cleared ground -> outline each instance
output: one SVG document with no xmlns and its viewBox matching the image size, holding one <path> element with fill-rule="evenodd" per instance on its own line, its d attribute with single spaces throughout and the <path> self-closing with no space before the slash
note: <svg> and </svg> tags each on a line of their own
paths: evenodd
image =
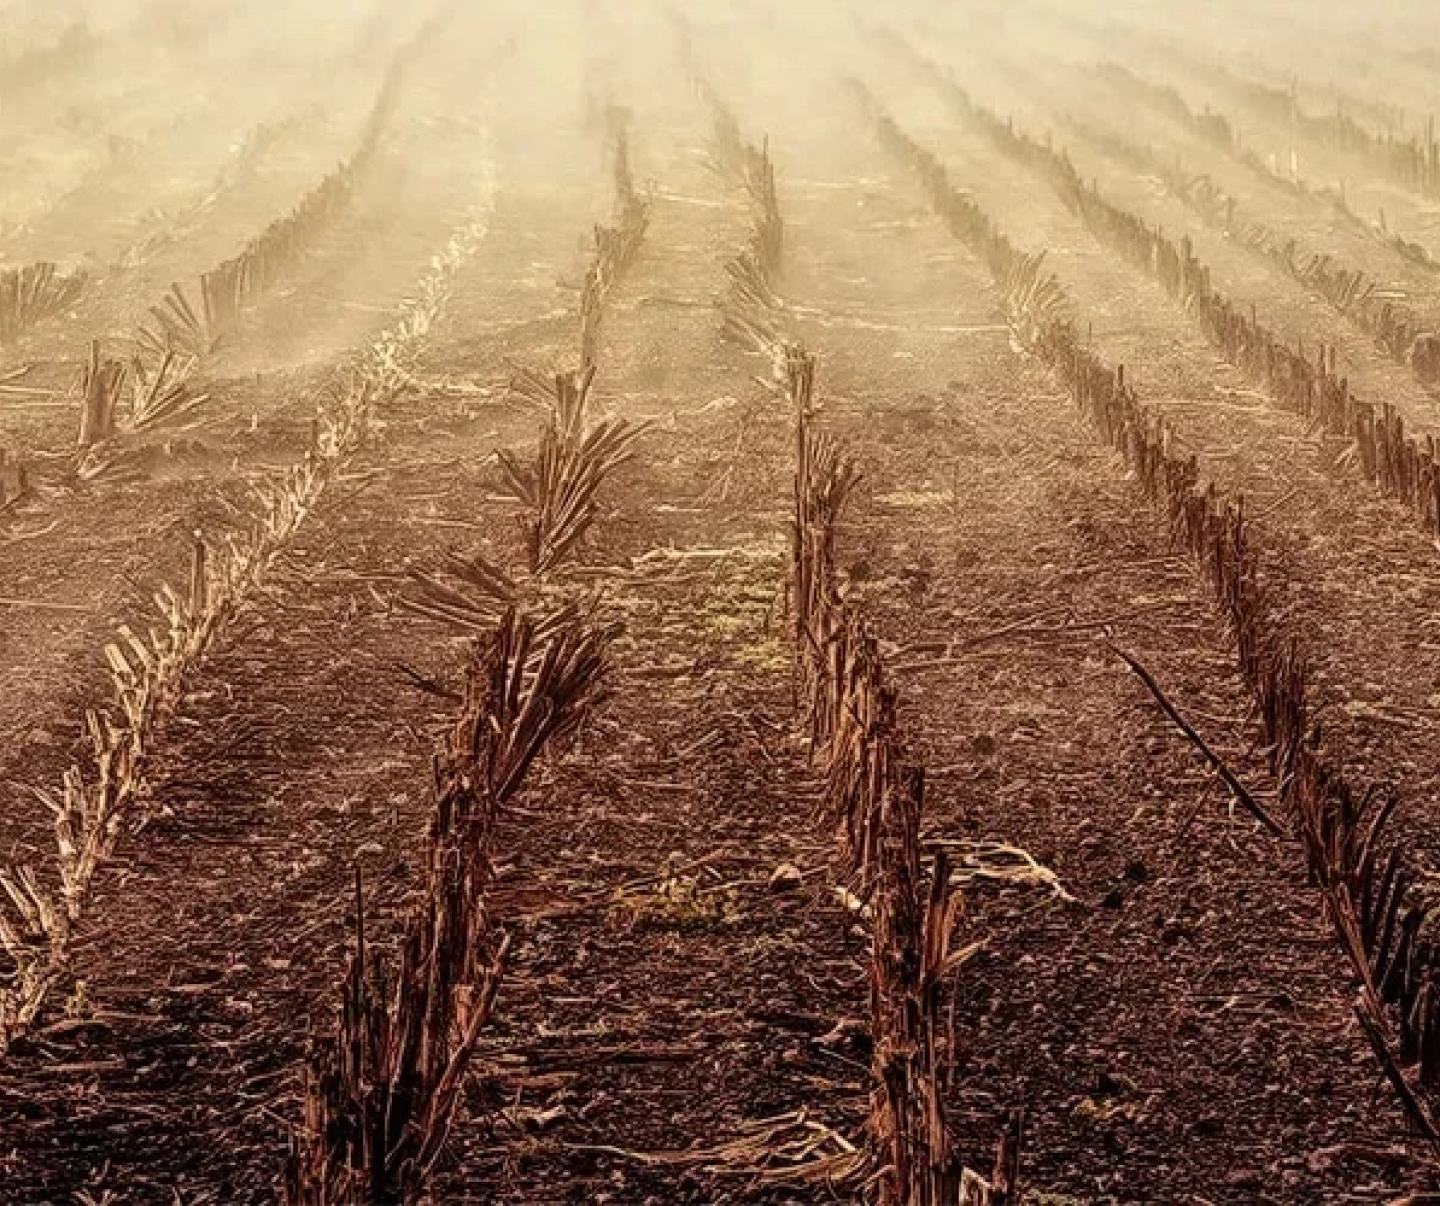
<svg viewBox="0 0 1440 1206">
<path fill-rule="evenodd" d="M 353 151 L 387 62 L 425 16 L 388 10 L 301 28 L 287 56 L 259 33 L 260 15 L 216 8 L 214 32 L 168 43 L 138 23 L 107 28 L 82 64 L 58 63 L 6 104 L 0 147 L 23 169 L 0 189 L 0 264 L 53 260 L 88 273 L 80 300 L 0 348 L 0 448 L 26 469 L 27 489 L 0 516 L 0 828 L 5 862 L 49 869 L 55 841 L 42 790 L 85 756 L 84 715 L 109 695 L 103 648 L 165 582 L 185 581 L 197 531 L 216 542 L 246 529 L 252 486 L 313 447 L 313 419 L 467 220 L 485 223 L 402 390 L 374 412 L 362 448 L 184 687 L 146 770 L 154 817 L 120 843 L 74 936 L 73 983 L 0 1065 L 0 1199 L 18 1202 L 273 1202 L 312 1034 L 327 1027 L 354 927 L 353 874 L 363 868 L 370 941 L 393 942 L 417 888 L 434 744 L 452 712 L 468 637 L 403 605 L 450 554 L 523 561 L 522 507 L 508 493 L 494 453 L 534 446 L 538 417 L 510 388 L 517 371 L 575 368 L 578 295 L 614 189 L 602 105 L 626 109 L 632 170 L 650 216 L 638 259 L 609 295 L 594 383 L 600 412 L 649 425 L 634 458 L 606 485 L 580 573 L 614 619 L 614 695 L 566 753 L 546 758 L 501 828 L 490 908 L 512 940 L 506 976 L 435 1191 L 441 1202 L 808 1202 L 865 1200 L 860 1186 L 763 1180 L 764 1147 L 717 1154 L 759 1120 L 803 1114 L 860 1145 L 870 1105 L 868 929 L 842 887 L 798 708 L 786 593 L 795 471 L 792 420 L 763 359 L 725 336 L 726 263 L 749 237 L 747 197 L 716 165 L 714 114 L 691 80 L 664 7 L 465 5 L 420 49 L 356 190 L 281 284 L 246 305 L 239 327 L 197 369 L 209 398 L 178 423 L 126 440 L 108 472 L 78 473 L 79 378 L 93 339 L 120 352 L 165 291 L 233 255 Z M 1281 807 L 1254 708 L 1208 586 L 1131 473 L 1014 333 L 987 267 L 951 235 L 839 81 L 855 75 L 1019 246 L 1045 254 L 1096 354 L 1117 365 L 1220 491 L 1244 501 L 1269 598 L 1305 647 L 1326 750 L 1352 777 L 1399 791 L 1396 832 L 1428 893 L 1440 834 L 1440 551 L 1412 514 L 1361 476 L 1345 442 L 1272 405 L 1153 279 L 1106 248 L 1034 171 L 1004 155 L 872 34 L 886 22 L 987 106 L 1063 146 L 1112 201 L 1193 245 L 1221 287 L 1295 342 L 1331 345 L 1358 395 L 1394 404 L 1412 434 L 1440 429 L 1438 394 L 1338 313 L 1060 120 L 1078 117 L 1208 172 L 1268 226 L 1364 272 L 1427 318 L 1440 315 L 1440 277 L 1116 92 L 1093 69 L 1112 57 L 1233 118 L 1245 145 L 1289 163 L 1291 142 L 1218 87 L 1135 48 L 1158 33 L 1055 20 L 1033 46 L 1016 18 L 969 37 L 966 14 L 869 13 L 844 19 L 747 4 L 689 14 L 694 58 L 749 140 L 768 139 L 786 231 L 778 300 L 789 328 L 820 360 L 819 416 L 864 474 L 839 537 L 844 591 L 873 617 L 929 787 L 925 847 L 1006 844 L 1052 875 L 966 883 L 967 933 L 984 946 L 946 988 L 948 1114 L 966 1158 L 983 1167 L 1012 1107 L 1025 1107 L 1024 1202 L 1381 1202 L 1432 1184 L 1437 1173 L 1353 1016 L 1356 983 L 1297 844 L 1255 826 L 1114 650 L 1128 651 L 1257 799 Z M 1371 174 L 1363 158 L 1297 142 L 1295 161 L 1440 257 L 1432 199 Z M 1328 68 L 1297 52 L 1301 102 L 1321 108 L 1350 48 Z M 1253 69 L 1217 36 L 1208 53 Z"/>
</svg>

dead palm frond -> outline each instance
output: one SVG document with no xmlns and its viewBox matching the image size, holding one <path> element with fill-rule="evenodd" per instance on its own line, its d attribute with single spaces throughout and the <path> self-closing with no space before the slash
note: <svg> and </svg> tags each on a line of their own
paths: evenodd
<svg viewBox="0 0 1440 1206">
<path fill-rule="evenodd" d="M 595 253 L 582 286 L 580 305 L 581 331 L 581 362 L 584 367 L 593 366 L 598 352 L 600 328 L 608 300 L 615 286 L 637 257 L 648 225 L 648 206 L 637 197 L 631 196 L 623 206 L 619 222 L 614 225 L 596 225 L 594 234 Z"/>
<path fill-rule="evenodd" d="M 607 698 L 608 659 L 606 651 L 615 630 L 588 626 L 578 606 L 566 605 L 548 612 L 508 611 L 489 642 L 477 648 L 467 680 L 466 706 L 451 738 L 451 747 L 470 756 L 495 808 L 503 807 L 517 792 L 533 761 L 550 742 L 566 740 L 578 730 L 586 717 Z"/>
<path fill-rule="evenodd" d="M 725 270 L 729 283 L 729 302 L 732 307 L 743 310 L 773 310 L 779 308 L 779 302 L 772 289 L 769 276 L 759 255 L 752 249 L 747 249 L 725 263 Z"/>
<path fill-rule="evenodd" d="M 595 250 L 581 289 L 579 310 L 580 322 L 580 362 L 583 369 L 594 366 L 598 352 L 600 330 L 609 298 L 616 285 L 636 259 L 648 228 L 649 208 L 635 187 L 630 158 L 627 111 L 612 105 L 607 112 L 607 124 L 613 148 L 613 169 L 616 217 L 612 225 L 597 224 L 594 231 Z"/>
<path fill-rule="evenodd" d="M 752 211 L 752 217 L 755 229 L 754 251 L 767 276 L 772 277 L 779 270 L 783 255 L 784 237 L 784 224 L 779 205 L 774 165 L 769 152 L 768 137 L 758 148 L 752 145 L 745 146 L 744 167 L 744 180 Z"/>
<path fill-rule="evenodd" d="M 175 421 L 208 401 L 210 394 L 193 392 L 187 384 L 199 364 L 194 356 L 184 359 L 174 350 L 165 352 L 153 371 L 147 368 L 142 358 L 137 355 L 132 359 L 130 377 L 132 392 L 129 428 L 137 431 L 153 428 Z"/>
<path fill-rule="evenodd" d="M 725 263 L 725 271 L 729 281 L 729 292 L 722 305 L 722 336 L 728 340 L 762 354 L 773 355 L 782 342 L 776 319 L 781 306 L 771 289 L 768 274 L 754 249 L 747 249 Z"/>
<path fill-rule="evenodd" d="M 508 396 L 519 399 L 542 411 L 548 411 L 554 404 L 558 387 L 556 374 L 548 374 L 526 366 L 514 367 L 508 383 Z"/>
<path fill-rule="evenodd" d="M 445 578 L 436 573 L 412 570 L 411 575 L 415 590 L 398 598 L 399 605 L 410 611 L 447 622 L 476 633 L 490 630 L 518 600 L 519 590 L 516 584 L 502 569 L 480 556 L 465 558 L 450 554 L 442 567 Z"/>
<path fill-rule="evenodd" d="M 1066 293 L 1055 274 L 1044 272 L 1045 251 L 1018 255 L 1005 273 L 1000 287 L 1005 301 L 1008 320 L 1026 346 L 1033 342 L 1035 335 L 1064 319 L 1068 306 Z"/>
<path fill-rule="evenodd" d="M 535 462 L 523 463 L 511 450 L 498 453 L 501 467 L 515 495 L 535 513 L 530 528 L 530 571 L 538 576 L 550 572 L 571 553 L 593 521 L 597 510 L 596 495 L 610 473 L 633 456 L 634 446 L 647 427 L 614 418 L 588 426 L 586 418 L 594 369 L 556 377 L 550 421 L 542 434 Z"/>
<path fill-rule="evenodd" d="M 538 512 L 532 527 L 531 552 L 531 571 L 540 575 L 553 569 L 572 552 L 593 521 L 597 510 L 596 495 L 608 475 L 631 457 L 634 445 L 645 429 L 618 418 L 594 425 L 577 445 L 565 442 L 556 426 L 548 427 L 542 438 L 539 454 L 534 467 L 523 467 L 508 457 L 502 462 L 518 495 Z"/>
<path fill-rule="evenodd" d="M 221 343 L 224 333 L 220 327 L 218 314 L 212 307 L 212 292 L 205 286 L 203 277 L 199 288 L 200 298 L 198 309 L 181 284 L 173 283 L 160 303 L 149 308 L 153 323 L 141 327 L 138 338 L 143 348 L 160 359 L 175 349 L 194 357 L 206 357 L 213 353 Z"/>
<path fill-rule="evenodd" d="M 53 262 L 40 262 L 0 271 L 0 343 L 12 342 L 28 329 L 60 312 L 77 301 L 87 280 L 82 273 L 61 274 Z"/>
</svg>

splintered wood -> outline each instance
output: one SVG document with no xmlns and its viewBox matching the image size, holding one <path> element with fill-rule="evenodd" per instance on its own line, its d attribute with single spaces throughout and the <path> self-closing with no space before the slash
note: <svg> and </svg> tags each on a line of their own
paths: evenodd
<svg viewBox="0 0 1440 1206">
<path fill-rule="evenodd" d="M 541 751 L 571 735 L 606 695 L 606 637 L 569 611 L 537 621 L 512 609 L 489 638 L 476 642 L 469 661 L 463 707 L 434 766 L 434 809 L 430 824 L 423 893 L 405 925 L 398 958 L 367 945 L 357 869 L 355 947 L 341 981 L 341 1009 L 334 1033 L 320 1039 L 308 1066 L 303 1124 L 293 1135 L 284 1199 L 295 1206 L 349 1206 L 414 1199 L 424 1191 L 454 1124 L 476 1044 L 489 1020 L 500 988 L 508 942 L 492 924 L 487 905 L 497 824 Z"/>
<path fill-rule="evenodd" d="M 797 462 L 791 587 L 799 674 L 808 708 L 812 746 L 826 778 L 827 821 L 838 834 L 844 868 L 860 900 L 869 903 L 872 921 L 870 978 L 873 1089 L 870 1119 L 871 1154 L 881 1202 L 900 1206 L 949 1206 L 959 1202 L 995 1206 L 1016 1200 L 1013 1167 L 1019 1149 L 1002 1144 L 997 1171 L 987 1180 L 966 1167 L 950 1136 L 943 1093 L 945 1046 L 940 1023 L 944 985 L 981 946 L 955 946 L 964 918 L 963 894 L 952 886 L 948 856 L 940 854 L 927 878 L 921 867 L 920 825 L 924 798 L 924 770 L 910 760 L 899 725 L 897 691 L 887 682 L 877 640 L 864 617 L 840 596 L 835 555 L 838 524 L 858 478 L 856 468 L 815 425 L 813 358 L 796 352 L 786 362 L 785 391 L 795 404 Z"/>
</svg>

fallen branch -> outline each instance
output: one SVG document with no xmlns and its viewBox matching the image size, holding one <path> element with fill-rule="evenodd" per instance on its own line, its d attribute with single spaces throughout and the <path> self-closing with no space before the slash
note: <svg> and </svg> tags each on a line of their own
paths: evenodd
<svg viewBox="0 0 1440 1206">
<path fill-rule="evenodd" d="M 1107 642 L 1114 653 L 1125 662 L 1145 686 L 1157 703 L 1185 737 L 1194 745 L 1240 803 L 1275 836 L 1285 836 L 1286 831 L 1258 802 L 1224 761 L 1189 723 L 1165 694 L 1150 672 L 1132 655 L 1112 643 Z"/>
</svg>

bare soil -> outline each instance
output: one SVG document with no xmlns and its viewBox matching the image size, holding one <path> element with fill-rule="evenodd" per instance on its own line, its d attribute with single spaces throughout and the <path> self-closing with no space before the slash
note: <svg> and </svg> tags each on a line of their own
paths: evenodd
<svg viewBox="0 0 1440 1206">
<path fill-rule="evenodd" d="M 81 749 L 83 712 L 105 699 L 104 642 L 166 581 L 183 578 L 194 531 L 233 527 L 257 476 L 302 454 L 317 401 L 389 319 L 467 211 L 488 206 L 488 237 L 461 274 L 410 390 L 376 425 L 364 455 L 187 690 L 151 775 L 160 817 L 120 847 L 78 945 L 75 996 L 0 1068 L 0 1197 L 14 1202 L 273 1202 L 312 1030 L 328 1024 L 354 928 L 353 870 L 363 871 L 367 932 L 391 942 L 417 881 L 434 744 L 452 708 L 467 638 L 402 606 L 412 579 L 452 551 L 518 562 L 522 519 L 495 469 L 494 450 L 530 446 L 538 418 L 508 395 L 511 368 L 571 365 L 590 228 L 608 217 L 609 180 L 574 79 L 599 72 L 634 111 L 636 175 L 653 200 L 646 243 L 607 316 L 596 392 L 605 412 L 650 424 L 639 455 L 611 484 L 581 562 L 604 615 L 620 619 L 613 699 L 504 820 L 493 912 L 513 938 L 509 969 L 435 1199 L 444 1202 L 782 1203 L 861 1200 L 858 1188 L 766 1180 L 757 1150 L 720 1152 L 758 1121 L 796 1115 L 862 1143 L 869 1091 L 867 928 L 843 898 L 795 697 L 785 598 L 793 458 L 790 417 L 766 383 L 769 366 L 722 337 L 723 263 L 747 238 L 745 197 L 708 164 L 708 115 L 674 62 L 654 78 L 620 29 L 552 58 L 543 30 L 466 14 L 459 27 L 488 46 L 483 89 L 463 38 L 434 49 L 354 207 L 213 365 L 213 398 L 193 428 L 148 440 L 125 480 L 68 476 L 76 413 L 72 385 L 86 339 L 122 329 L 167 280 L 209 267 L 327 170 L 354 124 L 333 116 L 300 121 L 258 173 L 144 267 L 103 271 L 85 305 L 2 354 L 53 394 L 0 400 L 0 442 L 35 466 L 37 492 L 0 531 L 0 766 L 4 859 L 45 864 L 53 838 L 34 788 L 51 785 Z M 1352 1015 L 1353 984 L 1297 850 L 1251 825 L 1114 651 L 1135 656 L 1259 799 L 1277 797 L 1227 635 L 1203 582 L 1127 473 L 1048 377 L 1014 347 L 984 270 L 949 236 L 817 68 L 777 84 L 747 77 L 735 46 L 713 59 L 748 128 L 769 131 L 787 223 L 784 305 L 821 363 L 822 422 L 857 456 L 865 478 L 842 537 L 845 586 L 876 618 L 929 786 L 926 847 L 1004 843 L 1050 873 L 1034 883 L 977 878 L 967 888 L 968 929 L 985 947 L 953 985 L 950 1113 L 970 1162 L 985 1166 L 1009 1108 L 1027 1110 L 1026 1202 L 1381 1202 L 1432 1181 L 1433 1159 L 1412 1136 Z M 1437 849 L 1437 552 L 1301 423 L 1268 407 L 1149 280 L 1105 254 L 1038 180 L 964 133 L 920 86 L 889 78 L 880 93 L 1019 244 L 1046 250 L 1107 358 L 1125 367 L 1219 486 L 1244 495 L 1285 620 L 1309 637 L 1329 746 L 1356 772 L 1397 785 L 1417 856 Z M 1435 403 L 1297 287 L 1195 229 L 1227 286 L 1308 338 L 1339 338 L 1361 381 L 1394 393 L 1423 431 Z M 1138 179 L 1115 176 L 1115 197 L 1171 229 L 1194 222 Z M 191 197 L 201 172 L 151 181 L 162 209 Z M 34 229 L 84 252 L 79 212 Z M 1310 213 L 1294 221 L 1323 247 L 1354 249 Z M 549 143 L 518 133 L 534 93 Z M 1281 221 L 1280 201 L 1255 190 L 1256 208 Z"/>
</svg>

